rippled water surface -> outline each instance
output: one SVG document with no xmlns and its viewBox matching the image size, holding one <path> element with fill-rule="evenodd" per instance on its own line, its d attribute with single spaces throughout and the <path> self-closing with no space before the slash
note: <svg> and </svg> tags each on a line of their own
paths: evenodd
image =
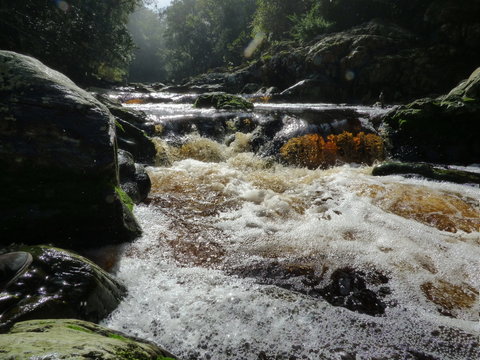
<svg viewBox="0 0 480 360">
<path fill-rule="evenodd" d="M 449 184 L 396 176 L 372 177 L 368 166 L 344 165 L 325 170 L 310 170 L 284 166 L 249 152 L 248 134 L 239 134 L 228 145 L 194 136 L 188 142 L 190 152 L 177 152 L 168 165 L 148 168 L 154 186 L 147 202 L 136 207 L 135 213 L 145 231 L 142 237 L 124 249 L 117 274 L 129 289 L 129 294 L 105 325 L 152 340 L 184 359 L 474 359 L 480 358 L 478 343 L 479 319 L 478 290 L 480 286 L 480 189 L 474 186 Z M 156 105 L 152 116 L 160 117 L 176 104 Z M 189 156 L 203 152 L 203 157 Z M 370 113 L 376 109 L 359 109 Z"/>
</svg>

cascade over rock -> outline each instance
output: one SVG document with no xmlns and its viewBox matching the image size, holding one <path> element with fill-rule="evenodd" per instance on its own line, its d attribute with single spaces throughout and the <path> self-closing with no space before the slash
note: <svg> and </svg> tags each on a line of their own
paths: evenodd
<svg viewBox="0 0 480 360">
<path fill-rule="evenodd" d="M 152 343 L 128 336 L 120 332 L 111 330 L 92 323 L 79 320 L 69 319 L 65 320 L 36 320 L 17 323 L 9 332 L 0 336 L 0 351 L 2 358 L 9 359 L 85 359 L 108 360 L 173 360 L 175 357 Z"/>
<path fill-rule="evenodd" d="M 46 246 L 16 246 L 8 248 L 8 251 L 26 251 L 32 255 L 33 261 L 25 273 L 5 289 L 0 289 L 2 295 L 0 299 L 0 329 L 9 328 L 14 322 L 36 319 L 61 318 L 76 318 L 94 322 L 100 321 L 112 312 L 118 305 L 126 292 L 125 288 L 109 274 L 90 261 L 81 256 L 65 250 Z"/>
<path fill-rule="evenodd" d="M 79 248 L 109 243 L 117 243 L 133 239 L 142 232 L 132 214 L 122 201 L 118 191 L 118 171 L 114 120 L 108 109 L 62 74 L 49 68 L 34 58 L 7 51 L 0 51 L 0 167 L 2 171 L 0 182 L 0 230 L 2 234 L 0 244 L 6 245 L 12 242 L 23 242 L 29 244 L 51 242 L 67 248 Z"/>
</svg>

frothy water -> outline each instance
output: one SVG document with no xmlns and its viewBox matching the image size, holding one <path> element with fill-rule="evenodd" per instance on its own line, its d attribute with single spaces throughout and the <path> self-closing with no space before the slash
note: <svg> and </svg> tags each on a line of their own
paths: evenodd
<svg viewBox="0 0 480 360">
<path fill-rule="evenodd" d="M 480 189 L 476 187 L 403 178 L 398 176 L 372 177 L 370 167 L 346 165 L 326 170 L 309 170 L 284 166 L 248 152 L 248 134 L 244 134 L 228 145 L 196 137 L 188 144 L 191 152 L 178 150 L 166 166 L 148 168 L 154 186 L 147 203 L 135 207 L 135 213 L 144 231 L 143 237 L 125 247 L 116 275 L 128 286 L 129 294 L 104 325 L 153 341 L 184 359 L 474 359 L 480 358 L 478 336 L 480 331 L 478 293 L 480 283 Z M 370 313 L 339 304 L 326 292 L 339 270 L 359 274 L 367 289 L 363 294 L 374 294 L 383 306 L 378 313 Z M 201 153 L 203 148 L 205 155 L 200 158 L 190 155 Z"/>
</svg>

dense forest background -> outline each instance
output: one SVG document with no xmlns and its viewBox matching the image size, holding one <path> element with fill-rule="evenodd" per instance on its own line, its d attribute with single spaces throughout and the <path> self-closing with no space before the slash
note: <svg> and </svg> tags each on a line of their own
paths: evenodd
<svg viewBox="0 0 480 360">
<path fill-rule="evenodd" d="M 414 33 L 425 41 L 439 41 L 436 25 L 429 17 L 431 7 L 443 7 L 445 12 L 450 11 L 449 0 L 173 0 L 169 7 L 157 9 L 154 0 L 68 0 L 0 0 L 0 48 L 28 54 L 65 73 L 76 81 L 85 84 L 104 82 L 141 81 L 145 82 L 166 81 L 176 81 L 220 67 L 226 70 L 260 57 L 262 52 L 281 43 L 294 47 L 314 41 L 324 34 L 343 30 L 373 19 L 379 19 L 397 24 Z M 457 14 L 462 21 L 475 21 L 480 11 L 479 0 L 469 0 L 461 14 Z"/>
</svg>

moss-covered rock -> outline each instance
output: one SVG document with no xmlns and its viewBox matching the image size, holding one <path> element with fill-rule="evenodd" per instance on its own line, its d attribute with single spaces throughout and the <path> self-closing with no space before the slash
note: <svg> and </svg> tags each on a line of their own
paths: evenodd
<svg viewBox="0 0 480 360">
<path fill-rule="evenodd" d="M 471 172 L 454 169 L 450 169 L 435 167 L 429 164 L 419 163 L 386 162 L 374 167 L 372 171 L 372 175 L 377 176 L 393 175 L 397 174 L 402 175 L 419 175 L 428 179 L 458 183 L 463 184 L 467 183 L 476 184 L 480 184 L 480 174 Z"/>
<path fill-rule="evenodd" d="M 208 108 L 212 107 L 217 109 L 230 110 L 252 110 L 254 106 L 251 102 L 239 96 L 223 93 L 210 93 L 199 96 L 197 100 L 195 101 L 194 106 L 198 108 Z"/>
<path fill-rule="evenodd" d="M 387 135 L 392 145 L 392 155 L 396 158 L 407 161 L 422 161 L 440 163 L 458 163 L 465 164 L 478 162 L 480 158 L 480 142 L 478 138 L 480 131 L 480 98 L 477 98 L 480 85 L 480 68 L 473 73 L 471 77 L 452 90 L 449 94 L 433 99 L 429 98 L 417 100 L 407 105 L 397 108 L 386 116 L 384 120 L 387 125 Z"/>
<path fill-rule="evenodd" d="M 76 254 L 61 249 L 44 246 L 14 246 L 0 252 L 15 251 L 26 251 L 32 254 L 33 261 L 25 273 L 12 284 L 5 289 L 0 289 L 0 328 L 7 328 L 15 322 L 33 319 L 58 318 L 76 318 L 95 322 L 99 321 L 108 315 L 115 309 L 126 292 L 125 288 L 110 275 L 88 260 Z"/>
<path fill-rule="evenodd" d="M 115 331 L 84 321 L 68 319 L 64 320 L 53 320 L 36 320 L 17 323 L 9 332 L 0 336 L 0 357 L 5 360 L 61 359 L 76 360 L 92 359 L 99 360 L 168 360 L 176 359 L 173 355 L 155 345 L 155 344 L 128 336 L 120 332 Z"/>
<path fill-rule="evenodd" d="M 139 235 L 140 229 L 131 213 L 124 205 L 115 190 L 118 185 L 118 169 L 116 155 L 116 139 L 114 119 L 108 110 L 88 93 L 78 87 L 65 76 L 47 67 L 34 58 L 6 51 L 0 51 L 0 168 L 2 172 L 0 179 L 0 244 L 6 245 L 12 242 L 39 243 L 54 243 L 60 247 L 77 248 L 130 240 Z"/>
</svg>

